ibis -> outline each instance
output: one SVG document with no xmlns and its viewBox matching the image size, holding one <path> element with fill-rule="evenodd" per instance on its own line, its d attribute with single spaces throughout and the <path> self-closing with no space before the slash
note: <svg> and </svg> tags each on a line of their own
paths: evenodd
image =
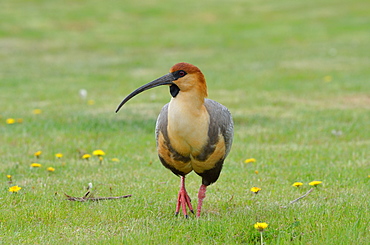
<svg viewBox="0 0 370 245">
<path fill-rule="evenodd" d="M 185 176 L 193 171 L 203 179 L 198 194 L 198 203 L 196 217 L 200 216 L 203 201 L 205 197 L 207 186 L 217 181 L 223 166 L 224 161 L 228 154 L 231 148 L 233 137 L 233 121 L 229 110 L 221 104 L 213 100 L 207 98 L 207 87 L 205 77 L 198 67 L 188 63 L 176 63 L 171 69 L 169 73 L 138 88 L 131 93 L 121 102 L 116 110 L 117 113 L 123 105 L 137 94 L 152 88 L 163 85 L 169 86 L 169 91 L 172 97 L 170 101 L 162 109 L 157 119 L 155 132 L 157 149 L 159 158 L 162 164 L 176 175 L 180 177 L 180 190 L 179 190 L 175 214 L 178 215 L 181 207 L 184 217 L 188 217 L 187 208 L 194 213 L 190 198 L 185 187 Z"/>
</svg>

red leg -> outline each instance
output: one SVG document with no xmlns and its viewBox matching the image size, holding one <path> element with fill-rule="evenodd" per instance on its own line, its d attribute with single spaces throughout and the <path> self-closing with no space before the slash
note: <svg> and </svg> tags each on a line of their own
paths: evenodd
<svg viewBox="0 0 370 245">
<path fill-rule="evenodd" d="M 176 207 L 176 211 L 175 215 L 178 215 L 180 208 L 181 205 L 183 213 L 186 218 L 188 217 L 187 213 L 186 206 L 188 206 L 191 212 L 194 213 L 191 203 L 190 197 L 189 197 L 185 188 L 185 176 L 181 176 L 180 190 L 179 190 L 177 203 Z"/>
<path fill-rule="evenodd" d="M 200 217 L 201 210 L 203 201 L 206 195 L 206 188 L 207 186 L 203 184 L 200 187 L 198 194 L 198 203 L 197 212 L 196 216 L 199 217 Z"/>
</svg>

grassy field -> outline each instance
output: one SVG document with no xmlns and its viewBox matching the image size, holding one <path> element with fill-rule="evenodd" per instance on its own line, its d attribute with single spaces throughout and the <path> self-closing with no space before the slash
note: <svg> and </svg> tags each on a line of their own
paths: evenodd
<svg viewBox="0 0 370 245">
<path fill-rule="evenodd" d="M 257 221 L 270 224 L 263 234 L 265 244 L 367 244 L 370 239 L 370 126 L 369 0 L 280 1 L 208 1 L 109 1 L 13 0 L 2 2 L 0 10 L 0 157 L 0 244 L 260 244 L 260 234 L 253 226 Z M 174 216 L 179 179 L 160 164 L 156 153 L 154 135 L 155 120 L 161 108 L 170 98 L 167 88 L 162 87 L 144 93 L 128 103 L 117 115 L 113 111 L 127 94 L 139 86 L 167 73 L 172 64 L 183 61 L 197 65 L 205 74 L 208 84 L 209 98 L 219 101 L 230 109 L 236 125 L 233 147 L 218 182 L 208 188 L 201 218 Z M 78 197 L 83 196 L 90 181 L 96 196 L 105 197 L 132 194 L 131 198 L 94 202 L 73 202 L 65 200 L 64 193 Z M 193 173 L 187 176 L 187 189 L 195 205 L 201 179 Z M 313 180 L 323 181 L 309 195 L 293 204 L 288 203 L 304 194 L 312 187 L 307 184 Z M 106 154 L 102 162 L 94 155 L 88 160 L 81 159 L 81 154 L 90 153 L 101 148 Z M 9 192 L 9 187 L 17 185 L 23 188 L 15 193 Z M 253 187 L 262 188 L 258 195 L 249 191 Z M 84 88 L 88 93 L 85 99 L 78 94 Z M 256 158 L 255 163 L 243 163 L 248 158 Z M 30 168 L 31 163 L 41 163 L 41 167 Z M 291 185 L 298 181 L 304 184 L 298 188 Z M 43 151 L 39 159 L 34 156 L 36 151 Z M 56 159 L 55 153 L 63 153 L 63 158 Z M 55 171 L 46 171 L 51 166 Z"/>
</svg>

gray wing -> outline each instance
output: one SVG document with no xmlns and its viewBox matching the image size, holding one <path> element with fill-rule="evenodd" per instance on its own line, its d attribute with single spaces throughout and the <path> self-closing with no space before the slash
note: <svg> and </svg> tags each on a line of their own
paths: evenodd
<svg viewBox="0 0 370 245">
<path fill-rule="evenodd" d="M 210 99 L 205 99 L 205 106 L 210 116 L 210 129 L 208 135 L 210 140 L 210 144 L 212 145 L 216 144 L 218 140 L 218 135 L 220 131 L 223 136 L 225 141 L 226 150 L 225 159 L 228 154 L 231 148 L 233 139 L 233 122 L 231 114 L 227 108 L 221 104 L 217 102 Z"/>
<path fill-rule="evenodd" d="M 168 103 L 164 105 L 157 119 L 156 124 L 156 129 L 155 131 L 156 141 L 158 145 L 158 138 L 159 132 L 161 132 L 167 136 L 167 132 L 168 116 L 168 107 L 169 103 Z"/>
</svg>

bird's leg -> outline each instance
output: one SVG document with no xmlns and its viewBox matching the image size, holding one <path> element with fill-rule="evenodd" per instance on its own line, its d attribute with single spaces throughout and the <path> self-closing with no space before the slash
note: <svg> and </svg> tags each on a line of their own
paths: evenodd
<svg viewBox="0 0 370 245">
<path fill-rule="evenodd" d="M 198 194 L 198 203 L 197 212 L 196 216 L 199 217 L 200 217 L 201 210 L 203 201 L 206 195 L 206 190 L 207 186 L 203 184 L 200 187 Z"/>
<path fill-rule="evenodd" d="M 175 215 L 177 216 L 179 212 L 181 205 L 183 213 L 186 218 L 188 217 L 186 209 L 186 206 L 188 206 L 191 212 L 194 213 L 191 203 L 190 197 L 189 197 L 185 188 L 185 176 L 181 176 L 180 189 L 178 194 L 178 198 L 176 207 L 176 211 Z"/>
</svg>

